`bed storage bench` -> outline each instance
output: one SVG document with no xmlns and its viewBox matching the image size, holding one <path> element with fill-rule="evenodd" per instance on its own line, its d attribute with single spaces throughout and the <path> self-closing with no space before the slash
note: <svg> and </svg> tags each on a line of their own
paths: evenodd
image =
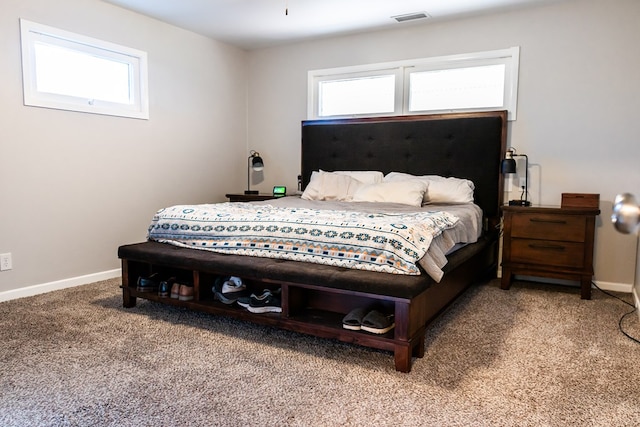
<svg viewBox="0 0 640 427">
<path fill-rule="evenodd" d="M 302 262 L 264 258 L 252 258 L 251 263 L 238 262 L 238 257 L 184 248 L 152 241 L 122 246 L 117 251 L 122 263 L 123 306 L 134 307 L 138 297 L 167 304 L 187 307 L 192 310 L 227 316 L 325 338 L 329 338 L 394 352 L 396 370 L 410 372 L 412 356 L 422 357 L 424 353 L 425 327 L 469 284 L 456 281 L 456 274 L 447 275 L 447 270 L 453 270 L 457 262 L 453 259 L 445 269 L 445 278 L 438 284 L 425 275 L 415 276 L 403 276 L 372 272 L 366 272 Z M 226 305 L 214 299 L 212 288 L 215 278 L 221 276 L 234 275 L 241 277 L 250 289 L 260 292 L 265 288 L 281 288 L 282 313 L 255 314 L 235 305 Z M 350 310 L 364 306 L 378 306 L 395 315 L 395 328 L 383 335 L 347 330 L 342 327 L 342 319 Z M 137 277 L 146 277 L 156 272 L 165 277 L 173 276 L 194 285 L 194 300 L 186 301 L 160 296 L 156 293 L 136 291 Z M 479 281 L 495 268 L 495 258 L 491 255 L 495 252 L 496 240 L 485 238 L 482 243 L 456 253 L 461 264 L 466 258 L 466 268 L 457 274 L 468 274 L 467 268 L 475 269 Z"/>
</svg>

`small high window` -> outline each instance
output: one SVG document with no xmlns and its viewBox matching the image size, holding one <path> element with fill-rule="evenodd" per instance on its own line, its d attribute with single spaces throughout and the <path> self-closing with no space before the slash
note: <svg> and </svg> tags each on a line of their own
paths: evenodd
<svg viewBox="0 0 640 427">
<path fill-rule="evenodd" d="M 92 113 L 145 119 L 149 119 L 147 81 L 147 56 L 145 52 L 76 34 L 21 19 L 22 53 L 24 101 L 25 105 Z"/>
</svg>

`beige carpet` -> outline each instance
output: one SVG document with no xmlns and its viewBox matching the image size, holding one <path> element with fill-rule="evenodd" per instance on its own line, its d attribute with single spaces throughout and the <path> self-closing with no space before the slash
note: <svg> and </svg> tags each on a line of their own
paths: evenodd
<svg viewBox="0 0 640 427">
<path fill-rule="evenodd" d="M 426 357 L 414 360 L 411 374 L 395 372 L 392 354 L 189 311 L 142 300 L 133 309 L 123 309 L 117 279 L 28 298 L 0 303 L 0 426 L 482 426 L 640 426 L 640 346 L 618 332 L 618 319 L 631 308 L 595 289 L 592 301 L 579 300 L 578 290 L 516 282 L 510 291 L 499 290 L 497 280 L 471 289 L 427 331 Z M 624 329 L 639 338 L 640 326 L 636 313 L 624 320 Z"/>
</svg>

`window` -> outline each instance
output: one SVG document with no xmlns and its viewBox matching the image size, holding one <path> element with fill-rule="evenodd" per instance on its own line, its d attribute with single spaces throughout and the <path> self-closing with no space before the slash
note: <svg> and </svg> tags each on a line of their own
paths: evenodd
<svg viewBox="0 0 640 427">
<path fill-rule="evenodd" d="M 361 77 L 319 82 L 319 116 L 332 116 L 350 114 L 366 114 L 391 113 L 395 110 L 394 103 L 395 75 L 379 75 L 377 76 Z"/>
<path fill-rule="evenodd" d="M 413 114 L 464 111 L 477 111 L 503 109 L 508 110 L 509 121 L 516 119 L 519 47 L 501 50 L 380 64 L 309 71 L 309 82 L 308 116 L 312 119 L 318 118 Z"/>
<path fill-rule="evenodd" d="M 430 71 L 409 72 L 409 112 L 421 111 L 450 110 L 470 108 L 493 108 L 502 106 L 504 98 L 504 64 Z"/>
<path fill-rule="evenodd" d="M 24 105 L 144 119 L 149 119 L 148 106 L 147 77 L 147 56 L 144 52 L 53 28 L 21 19 Z"/>
</svg>

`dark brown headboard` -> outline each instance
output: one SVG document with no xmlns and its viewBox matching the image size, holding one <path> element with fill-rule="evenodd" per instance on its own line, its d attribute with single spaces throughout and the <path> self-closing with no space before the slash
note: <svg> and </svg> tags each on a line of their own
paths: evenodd
<svg viewBox="0 0 640 427">
<path fill-rule="evenodd" d="M 326 171 L 345 170 L 376 170 L 385 173 L 396 171 L 419 175 L 431 174 L 471 179 L 475 185 L 475 201 L 483 210 L 490 224 L 495 224 L 499 216 L 503 198 L 503 181 L 499 163 L 505 156 L 507 128 L 507 111 L 493 112 L 466 113 L 350 119 L 302 121 L 302 161 L 301 170 L 304 187 L 309 181 L 312 171 L 321 169 Z"/>
</svg>

